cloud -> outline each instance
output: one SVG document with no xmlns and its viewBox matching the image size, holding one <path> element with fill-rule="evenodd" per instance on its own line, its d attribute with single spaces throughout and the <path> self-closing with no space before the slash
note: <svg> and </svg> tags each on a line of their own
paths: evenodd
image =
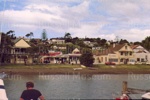
<svg viewBox="0 0 150 100">
<path fill-rule="evenodd" d="M 145 37 L 150 35 L 149 33 L 150 25 L 150 12 L 149 14 L 150 7 L 149 5 L 150 1 L 148 0 L 143 0 L 145 1 L 139 0 L 99 0 L 95 1 L 87 0 L 54 0 L 56 1 L 50 0 L 22 0 L 24 1 L 18 0 L 14 1 L 14 2 L 7 3 L 10 1 L 6 1 L 8 6 L 10 3 L 11 8 L 7 7 L 5 11 L 0 10 L 0 20 L 2 24 L 3 22 L 3 30 L 4 28 L 7 32 L 10 28 L 16 31 L 17 36 L 28 33 L 31 31 L 36 33 L 35 37 L 36 35 L 37 37 L 41 36 L 39 35 L 42 30 L 42 29 L 46 29 L 49 34 L 50 37 L 58 37 L 62 36 L 66 33 L 64 32 L 69 32 L 71 33 L 73 37 L 86 37 L 84 36 L 91 37 L 96 37 L 104 38 L 110 40 L 114 40 L 115 37 L 118 36 L 121 38 L 124 38 L 130 41 L 140 41 L 145 38 Z"/>
<path fill-rule="evenodd" d="M 126 39 L 133 42 L 135 41 L 139 41 L 143 40 L 148 36 L 150 36 L 150 29 L 143 30 L 137 29 L 132 29 L 128 30 L 119 30 L 115 32 L 117 36 L 119 36 L 120 39 Z"/>
</svg>

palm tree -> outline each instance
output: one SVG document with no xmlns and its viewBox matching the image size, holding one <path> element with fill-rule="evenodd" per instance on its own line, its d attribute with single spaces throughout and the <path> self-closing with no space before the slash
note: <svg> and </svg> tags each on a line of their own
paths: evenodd
<svg viewBox="0 0 150 100">
<path fill-rule="evenodd" d="M 29 33 L 25 35 L 27 38 L 31 36 L 30 35 Z"/>
<path fill-rule="evenodd" d="M 30 40 L 31 38 L 32 37 L 34 36 L 33 32 L 28 33 L 30 34 Z"/>
</svg>

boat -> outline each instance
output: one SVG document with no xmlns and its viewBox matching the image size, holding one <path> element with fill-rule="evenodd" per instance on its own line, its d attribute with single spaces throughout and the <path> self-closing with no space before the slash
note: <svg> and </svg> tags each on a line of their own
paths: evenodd
<svg viewBox="0 0 150 100">
<path fill-rule="evenodd" d="M 5 86 L 4 88 L 4 83 L 2 79 L 0 79 L 0 100 L 8 100 L 6 93 Z"/>
<path fill-rule="evenodd" d="M 122 94 L 120 97 L 116 98 L 116 100 L 132 100 L 128 94 Z"/>
<path fill-rule="evenodd" d="M 150 100 L 150 92 L 146 93 L 142 95 L 142 100 Z"/>
</svg>

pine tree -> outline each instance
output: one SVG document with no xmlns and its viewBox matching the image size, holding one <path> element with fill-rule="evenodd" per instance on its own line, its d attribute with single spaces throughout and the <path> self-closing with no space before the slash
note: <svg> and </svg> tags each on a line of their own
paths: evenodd
<svg viewBox="0 0 150 100">
<path fill-rule="evenodd" d="M 47 34 L 45 29 L 43 29 L 42 36 L 42 40 L 46 40 L 47 38 Z"/>
</svg>

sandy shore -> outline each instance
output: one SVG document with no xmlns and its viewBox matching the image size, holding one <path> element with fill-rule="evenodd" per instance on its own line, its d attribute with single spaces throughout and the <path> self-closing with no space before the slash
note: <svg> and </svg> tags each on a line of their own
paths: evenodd
<svg viewBox="0 0 150 100">
<path fill-rule="evenodd" d="M 134 70 L 136 69 L 108 69 L 92 68 L 77 69 L 69 68 L 35 68 L 37 69 L 29 68 L 22 68 L 24 69 L 20 68 L 22 69 L 15 68 L 11 69 L 6 68 L 2 68 L 1 67 L 0 72 L 4 72 L 8 74 L 27 74 L 25 75 L 32 74 L 34 75 L 45 74 L 55 75 L 60 74 L 66 75 L 71 74 L 69 75 L 78 74 L 150 74 L 150 68 L 149 70 L 143 69 L 142 70 L 138 69 Z"/>
</svg>

